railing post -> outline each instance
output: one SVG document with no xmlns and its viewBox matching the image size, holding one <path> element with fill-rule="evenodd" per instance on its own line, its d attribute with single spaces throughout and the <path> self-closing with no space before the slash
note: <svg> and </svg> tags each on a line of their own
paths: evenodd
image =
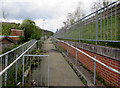
<svg viewBox="0 0 120 88">
<path fill-rule="evenodd" d="M 23 55 L 22 60 L 22 86 L 24 86 L 24 59 L 25 57 Z"/>
<path fill-rule="evenodd" d="M 50 81 L 49 77 L 51 76 L 49 76 L 50 70 L 49 71 L 50 66 L 50 62 L 48 57 L 48 88 L 49 86 L 49 79 Z"/>
<path fill-rule="evenodd" d="M 42 85 L 42 73 L 40 79 L 41 77 L 41 87 Z"/>
<path fill-rule="evenodd" d="M 39 41 L 37 39 L 37 49 L 39 49 Z"/>
<path fill-rule="evenodd" d="M 68 45 L 67 47 L 67 57 L 68 55 Z"/>
<path fill-rule="evenodd" d="M 15 82 L 17 85 L 17 78 L 18 74 L 17 76 L 18 72 L 18 63 L 16 62 L 15 74 Z M 18 56 L 19 55 L 16 55 L 16 59 Z"/>
<path fill-rule="evenodd" d="M 4 86 L 8 85 L 7 84 L 7 70 L 5 73 Z M 5 67 L 7 67 L 8 63 L 8 55 L 6 55 L 5 58 Z"/>
<path fill-rule="evenodd" d="M 96 61 L 92 61 L 94 62 L 94 85 L 96 85 Z M 96 55 L 94 58 L 96 59 Z"/>
<path fill-rule="evenodd" d="M 38 47 L 36 47 L 38 50 L 39 46 L 39 42 L 37 40 L 36 46 Z"/>
<path fill-rule="evenodd" d="M 30 56 L 30 58 L 30 70 L 31 68 L 31 63 L 32 61 Z"/>
<path fill-rule="evenodd" d="M 96 43 L 97 45 L 98 37 L 98 11 L 96 11 L 96 16 L 95 14 L 96 18 L 95 17 L 96 20 Z"/>
<path fill-rule="evenodd" d="M 2 57 L 0 57 L 0 71 L 2 71 Z M 0 88 L 2 87 L 2 76 L 0 76 Z"/>
<path fill-rule="evenodd" d="M 24 45 L 21 49 L 22 54 L 24 51 Z"/>
<path fill-rule="evenodd" d="M 77 59 L 78 53 L 76 49 L 76 51 L 76 66 L 77 64 Z"/>
</svg>

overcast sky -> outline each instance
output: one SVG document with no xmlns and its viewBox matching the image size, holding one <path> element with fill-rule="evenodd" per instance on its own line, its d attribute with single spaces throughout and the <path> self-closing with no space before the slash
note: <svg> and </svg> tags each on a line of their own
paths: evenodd
<svg viewBox="0 0 120 88">
<path fill-rule="evenodd" d="M 16 22 L 20 23 L 25 19 L 30 19 L 35 21 L 36 23 L 36 25 L 41 26 L 39 27 L 44 28 L 46 29 L 54 32 L 63 25 L 63 21 L 65 21 L 68 13 L 70 13 L 74 12 L 77 7 L 79 2 L 81 2 L 81 6 L 83 10 L 87 13 L 89 13 L 91 4 L 93 3 L 91 2 L 95 0 L 0 0 L 1 5 L 2 3 L 3 10 L 5 14 L 6 20 L 3 19 L 3 21 Z M 2 9 L 1 6 L 0 9 Z M 42 20 L 45 19 L 44 21 Z"/>
</svg>

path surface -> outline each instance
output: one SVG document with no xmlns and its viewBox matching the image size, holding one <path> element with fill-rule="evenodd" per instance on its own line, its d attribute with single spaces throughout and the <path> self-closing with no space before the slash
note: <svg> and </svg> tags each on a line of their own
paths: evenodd
<svg viewBox="0 0 120 88">
<path fill-rule="evenodd" d="M 49 51 L 45 54 L 51 55 L 47 58 L 51 61 L 49 61 L 50 65 L 50 77 L 49 81 L 50 79 L 49 83 L 50 81 L 50 86 L 83 86 L 82 82 L 80 80 L 69 65 L 65 60 L 65 59 L 62 55 L 61 53 L 57 52 L 55 47 L 50 40 L 49 38 L 47 41 L 45 41 L 43 48 L 45 51 Z"/>
<path fill-rule="evenodd" d="M 49 74 L 49 80 L 49 86 L 84 86 L 83 84 L 78 77 L 74 72 L 73 70 L 66 61 L 65 59 L 60 52 L 58 52 L 54 45 L 52 43 L 50 39 L 49 39 L 45 41 L 43 46 L 43 50 L 47 51 L 46 52 L 45 54 L 50 55 L 49 57 L 43 58 L 43 60 L 40 68 L 42 69 L 40 71 L 39 67 L 37 71 L 36 69 L 33 74 L 38 74 L 38 75 L 34 75 L 33 79 L 35 80 L 38 79 L 40 80 L 42 78 L 37 76 L 39 75 L 42 74 L 45 76 L 43 77 L 46 82 L 47 84 L 48 82 L 47 83 L 48 78 L 48 75 L 46 74 Z M 49 73 L 48 72 L 48 71 L 44 69 L 47 69 L 46 63 L 47 65 L 48 62 L 48 58 L 49 60 Z M 39 72 L 41 71 L 41 73 Z"/>
</svg>

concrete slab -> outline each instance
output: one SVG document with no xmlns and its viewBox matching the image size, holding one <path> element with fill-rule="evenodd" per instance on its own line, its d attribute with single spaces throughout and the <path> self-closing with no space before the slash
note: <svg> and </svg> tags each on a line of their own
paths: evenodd
<svg viewBox="0 0 120 88">
<path fill-rule="evenodd" d="M 84 86 L 83 84 L 76 74 L 75 74 L 73 70 L 66 61 L 64 57 L 63 57 L 61 53 L 57 52 L 56 48 L 55 47 L 50 40 L 51 39 L 49 39 L 45 41 L 43 46 L 43 50 L 47 51 L 47 53 L 44 53 L 51 56 L 47 57 L 49 60 L 49 66 L 50 64 L 49 69 L 50 67 L 49 74 L 50 78 L 49 79 L 50 86 Z"/>
</svg>

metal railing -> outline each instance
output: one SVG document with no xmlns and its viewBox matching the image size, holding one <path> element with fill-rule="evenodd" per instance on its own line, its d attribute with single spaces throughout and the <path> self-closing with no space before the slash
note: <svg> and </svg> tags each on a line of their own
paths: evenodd
<svg viewBox="0 0 120 88">
<path fill-rule="evenodd" d="M 24 76 L 22 78 L 22 86 L 24 87 L 27 82 L 25 82 L 29 80 L 26 78 L 29 78 L 31 82 L 30 83 L 30 87 L 34 86 L 39 87 L 44 87 L 48 88 L 49 86 L 49 58 L 45 58 L 49 56 L 50 55 L 37 55 L 29 54 L 25 54 L 23 57 L 24 60 L 23 63 L 24 66 L 23 71 Z M 26 76 L 29 75 L 28 72 L 31 72 L 31 75 L 30 76 Z M 29 64 L 26 68 L 25 64 Z"/>
<path fill-rule="evenodd" d="M 23 44 L 24 45 L 20 45 L 20 46 L 9 51 L 5 53 L 0 55 L 0 87 L 5 86 L 14 86 L 18 84 L 20 83 L 18 82 L 22 82 L 22 77 L 21 79 L 22 75 L 22 70 L 21 70 L 23 66 L 22 63 L 22 58 L 24 54 L 29 53 L 36 48 L 37 48 L 37 44 L 38 44 L 36 40 L 32 40 L 28 42 Z"/>
<path fill-rule="evenodd" d="M 70 44 L 61 40 L 58 40 L 58 39 L 53 39 L 54 40 L 54 42 L 61 42 L 73 48 L 76 50 L 76 56 L 79 51 L 81 53 L 85 55 L 88 57 L 93 60 L 94 63 L 94 82 L 93 83 L 96 84 L 96 63 L 98 63 L 103 66 L 106 67 L 108 69 L 118 74 L 120 74 L 120 71 L 119 71 L 103 63 L 104 63 L 96 59 L 96 57 L 93 57 L 83 51 L 69 44 Z M 69 53 L 69 49 L 67 48 L 66 52 L 67 51 L 67 53 Z M 77 57 L 77 56 L 76 57 Z"/>
<path fill-rule="evenodd" d="M 119 21 L 120 17 L 120 2 L 119 0 L 116 2 L 114 2 L 110 4 L 109 5 L 102 8 L 84 17 L 78 21 L 72 24 L 67 27 L 64 27 L 54 34 L 54 37 L 59 38 L 65 39 L 80 40 L 87 40 L 92 41 L 90 40 L 95 41 L 116 42 L 114 41 L 120 42 L 120 31 L 118 25 L 119 27 L 120 19 Z"/>
</svg>

